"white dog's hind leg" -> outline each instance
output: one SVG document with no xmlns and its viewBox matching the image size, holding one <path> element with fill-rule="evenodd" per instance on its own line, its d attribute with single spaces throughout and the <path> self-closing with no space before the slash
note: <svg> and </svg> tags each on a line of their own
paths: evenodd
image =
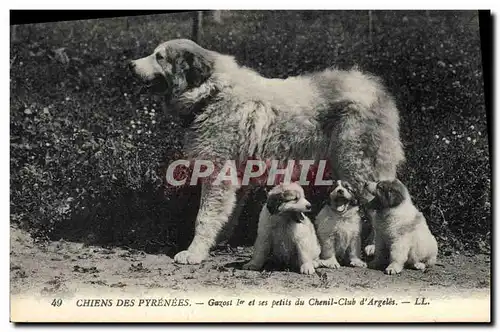
<svg viewBox="0 0 500 332">
<path fill-rule="evenodd" d="M 225 224 L 227 223 L 235 205 L 237 187 L 229 185 L 221 185 L 215 186 L 208 183 L 203 183 L 200 207 L 196 221 L 195 228 L 195 235 L 188 249 L 178 253 L 174 258 L 174 261 L 181 264 L 198 264 L 208 256 L 210 250 L 215 244 L 217 238 Z"/>
</svg>

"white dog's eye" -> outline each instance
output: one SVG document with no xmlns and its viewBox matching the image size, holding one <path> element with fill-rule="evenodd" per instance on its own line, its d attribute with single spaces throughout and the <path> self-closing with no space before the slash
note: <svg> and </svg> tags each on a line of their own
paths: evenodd
<svg viewBox="0 0 500 332">
<path fill-rule="evenodd" d="M 156 60 L 161 60 L 165 58 L 159 53 L 156 53 L 155 58 L 156 56 Z"/>
</svg>

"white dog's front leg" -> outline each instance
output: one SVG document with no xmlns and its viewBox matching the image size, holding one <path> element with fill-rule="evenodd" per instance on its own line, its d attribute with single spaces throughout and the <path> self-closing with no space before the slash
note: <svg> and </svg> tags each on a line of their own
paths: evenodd
<svg viewBox="0 0 500 332">
<path fill-rule="evenodd" d="M 202 187 L 200 207 L 197 217 L 195 227 L 195 235 L 188 249 L 177 254 L 174 258 L 175 262 L 183 264 L 198 264 L 202 261 L 207 258 L 210 249 L 216 244 L 216 240 L 223 227 L 227 223 L 235 205 L 237 187 L 230 185 L 213 185 L 209 183 L 203 183 Z"/>
<path fill-rule="evenodd" d="M 237 197 L 234 209 L 233 210 L 228 222 L 224 228 L 220 235 L 220 239 L 216 241 L 222 243 L 227 243 L 230 239 L 233 234 L 235 229 L 239 223 L 239 219 L 247 201 L 251 189 L 245 188 L 241 188 L 237 193 Z"/>
<path fill-rule="evenodd" d="M 361 249 L 361 241 L 360 236 L 355 236 L 351 241 L 349 249 L 349 256 L 350 260 L 349 265 L 355 267 L 367 267 L 367 264 L 360 259 Z"/>
<path fill-rule="evenodd" d="M 374 223 L 375 215 L 376 211 L 370 210 L 366 212 L 367 217 L 369 220 L 371 227 L 370 233 L 368 237 L 368 243 L 365 247 L 364 249 L 366 256 L 373 256 L 375 253 L 376 243 L 375 245 L 376 237 Z"/>
<path fill-rule="evenodd" d="M 409 249 L 409 245 L 410 239 L 406 236 L 399 239 L 391 245 L 390 252 L 390 263 L 385 270 L 385 273 L 391 275 L 399 274 L 403 269 L 403 267 L 408 258 Z"/>
<path fill-rule="evenodd" d="M 315 270 L 316 269 L 314 268 L 318 266 L 318 261 L 315 260 L 307 255 L 307 252 L 309 248 L 305 248 L 306 243 L 299 242 L 297 245 L 298 257 L 298 263 L 301 275 L 302 274 L 314 274 Z"/>
<path fill-rule="evenodd" d="M 244 264 L 242 268 L 246 270 L 260 270 L 264 265 L 269 255 L 271 250 L 272 230 L 272 225 L 271 216 L 265 207 L 260 213 L 258 227 L 257 236 L 256 240 L 254 244 L 254 251 L 251 259 L 248 263 Z"/>
</svg>

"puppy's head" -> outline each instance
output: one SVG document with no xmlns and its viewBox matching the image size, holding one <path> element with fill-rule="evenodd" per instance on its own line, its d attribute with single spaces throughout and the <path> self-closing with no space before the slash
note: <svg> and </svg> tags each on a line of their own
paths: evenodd
<svg viewBox="0 0 500 332">
<path fill-rule="evenodd" d="M 310 202 L 305 199 L 304 191 L 299 184 L 294 182 L 290 184 L 282 184 L 275 187 L 269 192 L 266 204 L 268 210 L 272 215 L 277 214 L 283 214 L 290 215 L 291 219 L 295 220 L 299 222 L 303 220 L 304 216 L 303 213 L 312 211 Z"/>
<path fill-rule="evenodd" d="M 369 208 L 378 210 L 385 209 L 394 208 L 400 205 L 408 199 L 409 194 L 407 189 L 402 182 L 397 179 L 392 180 L 386 180 L 378 182 L 369 182 L 365 184 L 367 191 L 371 193 L 375 197 L 369 204 Z"/>
<path fill-rule="evenodd" d="M 343 213 L 347 211 L 349 207 L 352 207 L 358 205 L 358 202 L 355 196 L 354 190 L 352 186 L 348 182 L 344 181 L 338 180 L 335 187 L 331 192 L 329 196 L 329 203 L 333 210 L 338 212 Z"/>
<path fill-rule="evenodd" d="M 207 50 L 190 40 L 186 39 L 176 39 L 162 43 L 155 49 L 153 53 L 145 57 L 135 60 L 129 61 L 129 67 L 132 72 L 143 80 L 146 86 L 150 87 L 156 93 L 165 95 L 168 101 L 177 99 L 182 93 L 200 85 L 209 78 L 212 73 L 213 63 L 213 52 Z"/>
</svg>

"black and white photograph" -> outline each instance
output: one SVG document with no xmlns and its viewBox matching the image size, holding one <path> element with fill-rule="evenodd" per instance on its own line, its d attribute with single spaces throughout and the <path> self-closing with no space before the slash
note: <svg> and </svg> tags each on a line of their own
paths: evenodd
<svg viewBox="0 0 500 332">
<path fill-rule="evenodd" d="M 491 35 L 491 12 L 484 10 L 204 10 L 173 11 L 29 11 L 33 18 L 25 12 L 11 9 L 10 40 L 10 322 L 236 322 L 491 322 L 492 170 Z"/>
</svg>

